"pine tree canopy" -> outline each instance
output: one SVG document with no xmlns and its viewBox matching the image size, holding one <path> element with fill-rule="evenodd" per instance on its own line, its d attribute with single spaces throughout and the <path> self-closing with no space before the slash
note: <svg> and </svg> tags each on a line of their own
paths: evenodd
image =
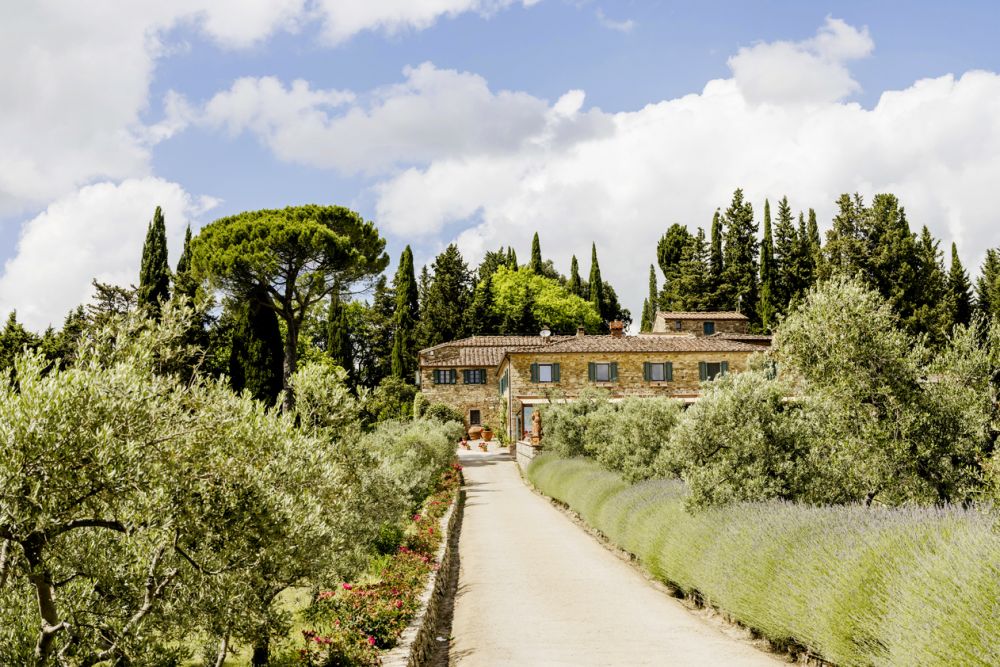
<svg viewBox="0 0 1000 667">
<path fill-rule="evenodd" d="M 285 390 L 290 390 L 289 380 L 296 370 L 298 357 L 298 339 L 303 320 L 313 305 L 327 298 L 334 289 L 348 290 L 357 282 L 373 278 L 383 271 L 388 263 L 388 257 L 384 251 L 385 244 L 374 224 L 366 221 L 358 214 L 344 207 L 308 205 L 283 209 L 246 212 L 217 220 L 206 226 L 191 243 L 194 269 L 215 285 L 239 298 L 262 288 L 270 297 L 265 303 L 285 322 L 284 365 Z M 286 408 L 291 408 L 293 399 L 291 391 L 286 391 Z"/>
<path fill-rule="evenodd" d="M 155 317 L 159 317 L 160 307 L 169 297 L 169 288 L 171 277 L 168 261 L 168 256 L 165 223 L 161 208 L 157 205 L 153 218 L 148 227 L 142 255 L 137 298 L 138 305 Z"/>
</svg>

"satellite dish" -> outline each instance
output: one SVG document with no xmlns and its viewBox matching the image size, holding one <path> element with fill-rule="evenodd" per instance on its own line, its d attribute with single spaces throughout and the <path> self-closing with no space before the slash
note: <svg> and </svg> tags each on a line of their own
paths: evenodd
<svg viewBox="0 0 1000 667">
<path fill-rule="evenodd" d="M 540 333 L 540 336 L 544 338 L 551 336 L 551 330 L 547 328 L 543 328 Z"/>
</svg>

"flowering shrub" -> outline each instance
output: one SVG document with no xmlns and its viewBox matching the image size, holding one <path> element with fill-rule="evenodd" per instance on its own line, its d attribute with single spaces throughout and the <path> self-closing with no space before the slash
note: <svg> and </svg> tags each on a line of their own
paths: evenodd
<svg viewBox="0 0 1000 667">
<path fill-rule="evenodd" d="M 454 462 L 441 476 L 435 493 L 429 497 L 419 511 L 411 516 L 403 532 L 403 540 L 394 554 L 374 557 L 364 582 L 344 582 L 335 589 L 320 591 L 305 615 L 312 628 L 302 632 L 305 645 L 299 652 L 301 663 L 313 667 L 340 665 L 380 665 L 379 652 L 392 647 L 419 610 L 419 597 L 430 575 L 438 566 L 435 557 L 444 536 L 438 525 L 454 499 L 461 482 L 461 466 Z"/>
</svg>

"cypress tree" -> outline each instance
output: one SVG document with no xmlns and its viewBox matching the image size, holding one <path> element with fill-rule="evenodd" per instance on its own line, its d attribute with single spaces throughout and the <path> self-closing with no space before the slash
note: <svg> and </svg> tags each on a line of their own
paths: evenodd
<svg viewBox="0 0 1000 667">
<path fill-rule="evenodd" d="M 154 317 L 159 317 L 161 305 L 169 298 L 170 270 L 168 263 L 165 223 L 161 208 L 157 206 L 152 220 L 148 227 L 142 255 L 137 300 L 138 306 Z"/>
<path fill-rule="evenodd" d="M 469 310 L 466 326 L 467 334 L 496 334 L 499 325 L 495 309 L 492 281 L 493 277 L 490 273 L 476 285 Z"/>
<path fill-rule="evenodd" d="M 196 295 L 197 289 L 197 283 L 192 273 L 191 258 L 191 241 L 192 237 L 190 225 L 188 225 L 185 232 L 185 236 L 182 253 L 178 261 L 176 272 L 174 276 L 174 290 L 175 294 L 183 295 L 193 302 Z"/>
<path fill-rule="evenodd" d="M 652 331 L 655 321 L 657 309 L 658 294 L 655 268 L 651 263 L 649 275 L 649 290 L 648 295 L 644 302 L 643 317 L 641 325 L 641 331 L 647 332 Z"/>
<path fill-rule="evenodd" d="M 256 399 L 274 405 L 283 387 L 283 345 L 278 319 L 273 310 L 265 304 L 270 297 L 263 288 L 256 288 L 236 308 L 229 367 L 231 387 L 237 392 L 247 390 Z"/>
<path fill-rule="evenodd" d="M 570 277 L 567 286 L 569 292 L 583 298 L 586 296 L 579 273 L 579 268 L 578 261 L 574 254 L 571 259 Z"/>
<path fill-rule="evenodd" d="M 407 245 L 401 256 L 393 284 L 396 300 L 394 319 L 393 345 L 391 355 L 391 372 L 395 377 L 410 381 L 416 368 L 416 340 L 415 333 L 419 316 L 418 288 L 414 272 L 412 249 Z"/>
<path fill-rule="evenodd" d="M 597 256 L 596 243 L 592 243 L 592 259 L 589 282 L 589 300 L 593 303 L 595 308 L 601 315 L 602 319 L 606 316 L 606 304 L 604 292 L 604 288 Z"/>
<path fill-rule="evenodd" d="M 331 293 L 330 305 L 328 312 L 326 336 L 326 346 L 327 355 L 339 366 L 345 369 L 348 375 L 348 381 L 351 386 L 356 386 L 356 370 L 354 362 L 353 346 L 350 335 L 346 304 L 342 301 L 339 288 Z"/>
<path fill-rule="evenodd" d="M 976 282 L 976 307 L 979 313 L 988 318 L 1000 318 L 1000 249 L 991 249 L 986 250 L 986 256 L 980 271 L 980 275 Z"/>
<path fill-rule="evenodd" d="M 772 294 L 776 313 L 784 313 L 793 296 L 802 289 L 802 274 L 804 270 L 800 239 L 795 226 L 791 209 L 786 195 L 779 202 L 774 231 L 772 275 Z"/>
<path fill-rule="evenodd" d="M 472 298 L 472 276 L 456 245 L 452 244 L 434 260 L 433 273 L 422 309 L 420 326 L 422 343 L 426 347 L 461 338 L 466 335 L 466 313 Z"/>
<path fill-rule="evenodd" d="M 507 255 L 507 263 L 508 267 L 515 271 L 518 267 L 518 262 L 516 252 L 512 246 L 508 248 Z"/>
<path fill-rule="evenodd" d="M 540 247 L 539 233 L 535 232 L 533 237 L 531 251 L 531 257 L 529 267 L 532 271 L 538 275 L 543 275 L 543 264 Z"/>
<path fill-rule="evenodd" d="M 774 252 L 769 202 L 766 198 L 764 209 L 764 234 L 760 254 L 760 289 L 757 310 L 761 328 L 767 333 L 771 330 L 775 313 L 774 294 Z"/>
<path fill-rule="evenodd" d="M 713 216 L 710 233 L 711 237 L 710 244 L 710 266 L 711 274 L 716 280 L 720 280 L 722 275 L 724 266 L 722 232 L 722 222 L 719 210 L 717 209 Z"/>
<path fill-rule="evenodd" d="M 811 208 L 808 211 L 808 222 L 807 226 L 808 242 L 812 259 L 811 263 L 812 267 L 812 283 L 816 280 L 823 269 L 823 247 L 817 222 L 815 210 Z"/>
<path fill-rule="evenodd" d="M 725 239 L 721 293 L 724 308 L 745 313 L 753 322 L 756 318 L 755 306 L 758 296 L 758 272 L 757 261 L 758 249 L 757 234 L 758 228 L 754 221 L 752 205 L 744 200 L 742 189 L 737 189 L 723 219 L 725 234 Z"/>
<path fill-rule="evenodd" d="M 970 280 L 960 260 L 956 245 L 953 241 L 951 248 L 951 263 L 948 281 L 952 302 L 952 323 L 968 325 L 971 320 L 972 312 L 972 288 Z"/>
</svg>

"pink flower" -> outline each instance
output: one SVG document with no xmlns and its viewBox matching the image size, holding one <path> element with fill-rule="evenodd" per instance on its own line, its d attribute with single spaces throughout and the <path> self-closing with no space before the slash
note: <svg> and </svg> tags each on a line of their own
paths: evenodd
<svg viewBox="0 0 1000 667">
<path fill-rule="evenodd" d="M 435 532 L 434 531 L 433 527 L 429 527 L 428 530 L 428 534 L 432 534 L 431 535 Z"/>
<path fill-rule="evenodd" d="M 419 522 L 421 519 L 421 515 L 418 513 L 413 516 L 413 521 L 415 522 Z"/>
<path fill-rule="evenodd" d="M 318 598 L 320 600 L 325 600 L 331 598 L 335 596 L 335 591 L 323 591 L 319 593 Z"/>
<path fill-rule="evenodd" d="M 352 590 L 353 586 L 349 583 L 343 583 L 343 589 L 348 591 Z"/>
<path fill-rule="evenodd" d="M 374 646 L 376 642 L 375 638 L 372 636 L 368 636 L 367 641 L 370 646 Z"/>
<path fill-rule="evenodd" d="M 403 601 L 398 599 L 393 602 L 393 606 L 397 609 L 401 609 L 403 605 Z"/>
</svg>

